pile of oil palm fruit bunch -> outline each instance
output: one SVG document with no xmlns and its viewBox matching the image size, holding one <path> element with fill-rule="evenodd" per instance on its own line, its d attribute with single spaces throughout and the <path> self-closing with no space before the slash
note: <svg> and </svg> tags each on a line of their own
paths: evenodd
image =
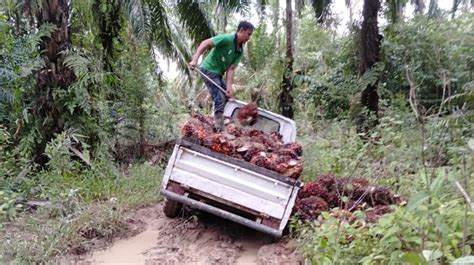
<svg viewBox="0 0 474 265">
<path fill-rule="evenodd" d="M 227 117 L 225 119 L 225 128 L 222 132 L 216 133 L 213 129 L 213 118 L 210 116 L 202 115 L 198 113 L 192 113 L 191 118 L 186 121 L 181 128 L 181 134 L 182 138 L 206 147 L 212 150 L 235 158 L 244 160 L 253 164 L 276 172 L 286 177 L 294 179 L 298 179 L 303 170 L 303 166 L 301 158 L 303 150 L 301 146 L 297 143 L 283 143 L 281 135 L 277 132 L 266 133 L 260 130 L 243 127 L 237 122 Z"/>
<path fill-rule="evenodd" d="M 402 199 L 387 188 L 385 187 L 371 185 L 367 179 L 357 177 L 351 178 L 339 178 L 331 174 L 318 176 L 315 181 L 306 182 L 303 187 L 299 192 L 293 211 L 297 215 L 303 220 L 314 220 L 324 211 L 328 211 L 337 207 L 347 215 L 348 220 L 354 220 L 354 217 L 350 214 L 358 210 L 365 212 L 366 222 L 376 222 L 382 215 L 392 212 L 390 205 L 402 204 Z"/>
<path fill-rule="evenodd" d="M 258 118 L 258 107 L 256 103 L 254 102 L 250 102 L 239 110 L 237 117 L 241 125 L 253 125 L 257 122 Z"/>
</svg>

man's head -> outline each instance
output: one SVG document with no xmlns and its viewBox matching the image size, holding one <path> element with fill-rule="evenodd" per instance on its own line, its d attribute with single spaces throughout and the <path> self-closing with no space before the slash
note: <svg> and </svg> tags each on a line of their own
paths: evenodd
<svg viewBox="0 0 474 265">
<path fill-rule="evenodd" d="M 238 26 L 237 28 L 237 32 L 238 42 L 242 44 L 247 42 L 250 38 L 255 28 L 250 22 L 246 21 L 241 21 Z"/>
</svg>

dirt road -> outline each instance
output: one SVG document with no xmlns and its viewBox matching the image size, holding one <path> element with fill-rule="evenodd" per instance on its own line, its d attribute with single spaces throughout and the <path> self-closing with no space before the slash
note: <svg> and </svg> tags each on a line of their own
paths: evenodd
<svg viewBox="0 0 474 265">
<path fill-rule="evenodd" d="M 180 218 L 172 219 L 165 217 L 162 211 L 162 203 L 154 206 L 139 210 L 135 215 L 137 223 L 143 225 L 143 231 L 137 235 L 129 238 L 116 241 L 110 248 L 90 254 L 86 259 L 93 264 L 226 264 L 299 264 L 302 258 L 288 247 L 284 239 L 273 244 L 270 237 L 232 222 L 201 212 L 188 213 Z"/>
</svg>

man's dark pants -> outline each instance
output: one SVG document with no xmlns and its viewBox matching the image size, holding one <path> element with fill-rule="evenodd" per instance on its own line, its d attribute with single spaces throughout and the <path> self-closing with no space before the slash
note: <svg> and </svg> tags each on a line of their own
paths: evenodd
<svg viewBox="0 0 474 265">
<path fill-rule="evenodd" d="M 202 78 L 212 98 L 214 106 L 214 115 L 223 113 L 227 100 L 227 99 L 224 93 L 215 85 L 211 82 L 205 77 L 203 76 Z M 224 90 L 226 89 L 226 85 L 221 74 L 214 73 L 203 68 L 200 68 L 201 72 L 206 75 L 206 76 L 217 84 L 219 84 Z"/>
</svg>

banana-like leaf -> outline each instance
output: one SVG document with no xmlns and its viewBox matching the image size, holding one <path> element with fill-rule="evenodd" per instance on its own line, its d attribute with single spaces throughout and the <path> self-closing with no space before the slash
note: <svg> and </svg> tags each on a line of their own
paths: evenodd
<svg viewBox="0 0 474 265">
<path fill-rule="evenodd" d="M 257 0 L 256 7 L 257 5 L 257 11 L 260 17 L 261 17 L 265 16 L 266 12 L 266 6 L 268 5 L 268 1 L 266 0 Z"/>
<path fill-rule="evenodd" d="M 249 8 L 251 4 L 251 1 L 245 0 L 218 0 L 217 3 L 219 5 L 229 12 L 234 12 L 245 13 L 249 11 Z M 264 5 L 266 1 L 257 1 L 260 2 Z"/>
<path fill-rule="evenodd" d="M 215 32 L 212 27 L 209 20 L 197 1 L 191 0 L 178 1 L 176 6 L 176 10 L 180 21 L 190 35 L 194 42 L 199 42 L 203 40 L 211 37 L 215 35 Z"/>
<path fill-rule="evenodd" d="M 142 0 L 123 0 L 123 3 L 128 13 L 128 17 L 130 24 L 131 24 L 135 34 L 139 40 L 144 40 L 146 35 L 145 21 L 145 17 L 144 6 Z"/>
<path fill-rule="evenodd" d="M 170 21 L 170 17 L 164 5 L 159 1 L 154 1 L 148 0 L 149 13 L 149 17 L 147 20 L 147 27 L 151 33 L 150 38 L 151 43 L 153 43 L 160 53 L 167 57 L 175 60 L 181 70 L 189 74 L 189 71 L 187 67 L 187 63 L 191 56 L 188 48 L 182 34 L 180 34 L 174 25 Z"/>
</svg>

